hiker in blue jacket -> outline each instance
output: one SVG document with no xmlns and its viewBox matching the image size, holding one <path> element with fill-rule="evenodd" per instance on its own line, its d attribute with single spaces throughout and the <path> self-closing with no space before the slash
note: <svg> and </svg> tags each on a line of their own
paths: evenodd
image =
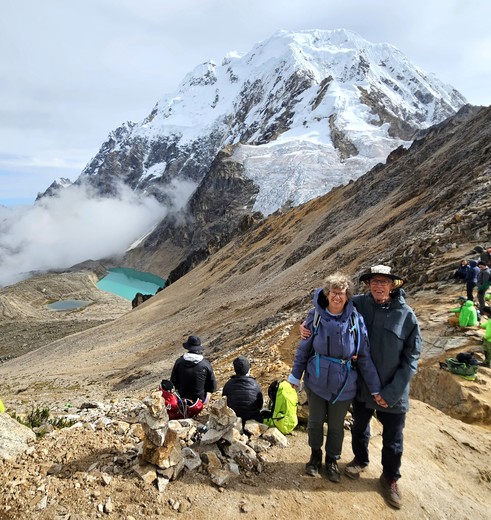
<svg viewBox="0 0 491 520">
<path fill-rule="evenodd" d="M 380 393 L 381 400 L 374 401 L 362 378 L 359 378 L 359 387 L 353 405 L 352 447 L 355 458 L 345 467 L 345 475 L 353 479 L 358 479 L 369 463 L 368 447 L 370 438 L 370 422 L 374 412 L 382 425 L 382 465 L 383 471 L 380 480 L 386 501 L 393 507 L 398 508 L 402 507 L 402 496 L 398 486 L 403 448 L 403 431 L 409 404 L 410 381 L 416 370 L 421 351 L 422 339 L 418 321 L 411 307 L 406 304 L 402 287 L 404 280 L 400 277 L 391 273 L 391 268 L 383 265 L 376 265 L 360 277 L 360 282 L 365 282 L 371 292 L 353 297 L 354 304 L 365 321 L 369 336 L 371 356 L 379 374 L 382 386 Z M 307 337 L 310 331 L 301 327 L 301 337 Z"/>
<path fill-rule="evenodd" d="M 344 420 L 357 388 L 358 370 L 362 373 L 369 388 L 372 400 L 378 400 L 381 386 L 377 371 L 371 359 L 366 328 L 362 318 L 354 309 L 352 299 L 352 282 L 342 273 L 336 273 L 326 278 L 324 288 L 316 289 L 313 300 L 314 307 L 308 314 L 306 324 L 314 333 L 313 338 L 300 341 L 288 381 L 297 388 L 303 375 L 308 399 L 309 412 L 308 423 L 308 438 L 312 456 L 306 466 L 306 474 L 318 477 L 322 461 L 323 425 L 327 417 L 328 429 L 325 444 L 325 469 L 328 479 L 333 482 L 339 482 L 340 474 L 337 462 L 341 454 L 344 435 Z M 356 370 L 353 365 L 356 359 Z"/>
<path fill-rule="evenodd" d="M 465 278 L 467 294 L 467 300 L 472 301 L 474 299 L 473 295 L 473 291 L 477 284 L 477 280 L 479 273 L 479 268 L 477 265 L 477 261 L 473 260 L 469 260 L 469 268 L 466 274 L 466 278 Z"/>
</svg>

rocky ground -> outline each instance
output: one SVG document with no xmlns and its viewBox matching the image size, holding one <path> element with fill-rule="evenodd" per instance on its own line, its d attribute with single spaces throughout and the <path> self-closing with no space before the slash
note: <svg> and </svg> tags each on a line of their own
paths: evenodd
<svg viewBox="0 0 491 520">
<path fill-rule="evenodd" d="M 224 487 L 214 485 L 204 470 L 186 471 L 163 490 L 145 482 L 137 471 L 140 438 L 132 427 L 110 410 L 127 406 L 126 400 L 143 400 L 152 387 L 136 389 L 123 385 L 118 392 L 102 391 L 103 381 L 98 381 L 93 391 L 81 385 L 62 390 L 37 387 L 39 399 L 33 393 L 32 382 L 24 388 L 3 381 L 1 397 L 9 409 L 21 414 L 35 404 L 48 405 L 55 416 L 69 414 L 86 400 L 99 395 L 101 412 L 98 418 L 85 422 L 82 427 L 56 430 L 33 442 L 25 454 L 1 463 L 1 484 L 0 519 L 35 518 L 46 519 L 119 518 L 128 520 L 142 518 L 234 518 L 239 514 L 255 519 L 278 518 L 312 518 L 318 515 L 344 518 L 389 519 L 393 518 L 458 519 L 487 519 L 491 500 L 490 397 L 491 369 L 481 368 L 477 382 L 470 382 L 438 369 L 438 361 L 459 350 L 479 350 L 481 331 L 477 329 L 458 330 L 447 325 L 448 310 L 453 307 L 461 288 L 448 282 L 415 294 L 412 303 L 420 316 L 425 339 L 425 358 L 414 381 L 412 407 L 407 421 L 402 487 L 405 503 L 403 511 L 396 511 L 385 505 L 379 485 L 381 437 L 378 423 L 373 421 L 372 464 L 358 483 L 344 478 L 336 485 L 323 478 L 316 479 L 304 476 L 304 466 L 309 454 L 305 429 L 302 425 L 289 437 L 287 448 L 273 447 L 265 455 L 260 471 L 243 472 Z M 54 274 L 24 282 L 20 288 L 0 290 L 0 300 L 3 311 L 0 327 L 14 332 L 3 342 L 3 357 L 15 356 L 25 349 L 35 349 L 50 341 L 40 330 L 52 330 L 53 337 L 71 333 L 71 327 L 93 327 L 108 319 L 138 312 L 128 310 L 129 302 L 93 291 L 93 278 L 87 273 L 70 273 L 63 279 Z M 273 349 L 269 343 L 249 342 L 248 351 L 253 360 L 253 372 L 265 390 L 272 377 L 287 371 L 298 336 L 296 330 Z M 79 288 L 70 292 L 69 297 L 75 299 L 93 298 L 93 304 L 84 310 L 55 315 L 45 310 L 45 301 L 38 295 L 48 293 L 51 299 L 65 297 L 67 283 Z M 222 386 L 230 374 L 231 354 L 214 359 L 218 380 Z M 59 365 L 60 373 L 70 372 L 70 361 L 50 357 L 50 363 Z M 350 461 L 349 432 L 347 432 L 340 467 Z M 5 370 L 13 360 L 2 364 Z M 101 367 L 101 374 L 112 367 Z"/>
</svg>

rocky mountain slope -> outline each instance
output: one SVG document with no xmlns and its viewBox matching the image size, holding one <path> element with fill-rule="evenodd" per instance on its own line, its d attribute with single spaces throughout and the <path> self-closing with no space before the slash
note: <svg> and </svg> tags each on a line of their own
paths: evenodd
<svg viewBox="0 0 491 520">
<path fill-rule="evenodd" d="M 147 383 L 180 351 L 181 339 L 193 332 L 204 337 L 212 352 L 233 351 L 248 341 L 259 341 L 265 334 L 284 334 L 303 314 L 308 307 L 309 291 L 315 287 L 326 273 L 339 268 L 355 276 L 374 262 L 391 263 L 394 269 L 409 280 L 408 291 L 428 289 L 431 284 L 448 277 L 458 259 L 467 255 L 474 244 L 489 241 L 491 203 L 489 192 L 491 108 L 467 108 L 443 125 L 432 129 L 407 150 L 399 149 L 390 156 L 386 164 L 377 167 L 358 180 L 297 208 L 275 214 L 239 236 L 148 302 L 119 320 L 98 328 L 98 346 L 112 359 L 113 367 L 104 378 L 116 386 L 132 372 L 140 387 Z M 63 340 L 50 344 L 49 355 L 41 349 L 18 360 L 14 377 L 59 377 L 50 373 L 51 356 L 68 348 L 74 366 L 82 373 L 96 373 L 96 360 L 85 351 L 86 337 L 82 332 L 67 345 Z M 0 366 L 0 374 L 9 369 Z"/>
<path fill-rule="evenodd" d="M 86 433 L 63 433 L 35 449 L 34 458 L 4 465 L 7 482 L 19 482 L 8 495 L 13 504 L 21 504 L 42 518 L 43 511 L 35 511 L 36 488 L 48 489 L 48 497 L 67 496 L 59 513 L 64 519 L 78 513 L 89 517 L 110 495 L 122 518 L 140 514 L 211 518 L 219 509 L 229 518 L 241 511 L 257 518 L 283 517 L 314 516 L 328 509 L 339 517 L 394 518 L 396 514 L 414 518 L 487 518 L 491 493 L 489 434 L 491 397 L 489 369 L 482 368 L 477 382 L 468 382 L 448 373 L 434 377 L 439 360 L 460 350 L 479 350 L 482 330 L 456 330 L 447 325 L 448 310 L 455 307 L 463 288 L 449 279 L 461 258 L 479 256 L 473 251 L 476 244 L 489 244 L 491 234 L 490 155 L 491 108 L 466 108 L 445 123 L 421 135 L 408 150 L 401 148 L 392 153 L 387 162 L 352 183 L 298 207 L 276 213 L 249 228 L 141 306 L 108 323 L 63 338 L 0 365 L 0 394 L 6 405 L 21 411 L 35 403 L 61 411 L 68 402 L 78 407 L 85 401 L 118 401 L 126 397 L 141 399 L 155 389 L 182 351 L 181 343 L 190 334 L 199 334 L 206 346 L 206 353 L 215 366 L 220 386 L 230 377 L 232 359 L 242 353 L 251 359 L 253 372 L 265 390 L 270 380 L 287 376 L 298 340 L 298 324 L 309 308 L 312 289 L 320 285 L 324 276 L 338 268 L 356 277 L 369 265 L 382 262 L 392 264 L 396 272 L 408 278 L 407 295 L 422 324 L 424 356 L 412 390 L 422 402 L 415 400 L 408 422 L 402 485 L 406 500 L 405 511 L 396 513 L 386 508 L 377 489 L 380 441 L 375 422 L 372 466 L 366 478 L 357 483 L 343 481 L 335 490 L 323 479 L 307 480 L 302 475 L 308 449 L 304 432 L 298 431 L 286 449 L 273 451 L 262 475 L 247 475 L 222 492 L 201 477 L 189 473 L 162 494 L 136 479 L 119 475 L 107 485 L 107 472 L 91 474 L 94 453 L 113 459 L 134 449 L 134 441 L 107 428 Z M 67 476 L 45 478 L 41 470 L 54 463 L 63 464 Z M 172 509 L 175 500 L 184 495 L 188 509 L 180 513 Z M 446 414 L 458 410 L 465 424 L 434 409 L 446 405 Z M 15 295 L 16 285 L 1 291 L 9 301 Z M 348 434 L 341 463 L 350 461 Z M 1 319 L 16 320 L 13 313 Z M 31 466 L 38 460 L 40 471 Z M 459 405 L 471 403 L 466 411 Z M 30 281 L 42 285 L 48 281 Z"/>
</svg>

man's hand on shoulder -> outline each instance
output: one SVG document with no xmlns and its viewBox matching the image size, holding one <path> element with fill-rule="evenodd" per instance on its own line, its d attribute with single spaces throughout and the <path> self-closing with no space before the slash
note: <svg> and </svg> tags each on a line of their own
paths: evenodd
<svg viewBox="0 0 491 520">
<path fill-rule="evenodd" d="M 311 335 L 311 331 L 304 325 L 306 325 L 305 320 L 299 327 L 301 339 L 308 339 Z"/>
</svg>

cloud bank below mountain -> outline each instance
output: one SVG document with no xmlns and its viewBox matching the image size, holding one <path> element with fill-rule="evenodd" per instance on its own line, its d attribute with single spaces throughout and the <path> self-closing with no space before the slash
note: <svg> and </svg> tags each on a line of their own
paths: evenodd
<svg viewBox="0 0 491 520">
<path fill-rule="evenodd" d="M 161 205 L 155 198 L 138 195 L 127 187 L 120 185 L 118 196 L 114 198 L 95 196 L 91 189 L 85 186 L 73 186 L 61 192 L 59 196 L 41 199 L 34 206 L 9 208 L 0 207 L 0 287 L 12 284 L 31 276 L 33 272 L 67 268 L 77 263 L 90 259 L 100 259 L 122 254 L 136 240 L 150 229 L 167 214 L 167 208 Z"/>
</svg>

